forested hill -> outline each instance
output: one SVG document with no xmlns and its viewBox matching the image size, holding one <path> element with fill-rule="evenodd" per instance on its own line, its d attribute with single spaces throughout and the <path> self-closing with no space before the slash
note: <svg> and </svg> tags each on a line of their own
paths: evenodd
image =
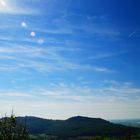
<svg viewBox="0 0 140 140">
<path fill-rule="evenodd" d="M 20 122 L 25 123 L 29 132 L 29 133 L 34 134 L 44 133 L 47 134 L 54 135 L 62 137 L 66 137 L 81 136 L 101 135 L 112 136 L 117 136 L 126 134 L 131 132 L 136 131 L 136 128 L 129 127 L 117 124 L 114 124 L 108 121 L 104 120 L 100 118 L 93 118 L 78 116 L 74 117 L 73 117 L 66 120 L 52 120 L 39 118 L 33 117 L 17 117 L 17 121 Z"/>
</svg>

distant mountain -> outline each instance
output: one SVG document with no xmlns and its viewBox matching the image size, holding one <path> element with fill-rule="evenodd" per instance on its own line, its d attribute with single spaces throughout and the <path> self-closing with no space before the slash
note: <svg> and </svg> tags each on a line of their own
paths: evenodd
<svg viewBox="0 0 140 140">
<path fill-rule="evenodd" d="M 34 134 L 44 133 L 46 134 L 53 135 L 61 137 L 66 137 L 85 136 L 91 136 L 98 135 L 115 136 L 119 136 L 136 130 L 136 128 L 129 127 L 117 124 L 114 124 L 108 121 L 104 120 L 100 118 L 93 118 L 78 116 L 74 117 L 73 117 L 66 120 L 52 120 L 39 118 L 33 117 L 17 117 L 17 121 L 20 122 L 25 123 L 29 132 L 29 133 Z"/>
<path fill-rule="evenodd" d="M 116 124 L 120 124 L 128 126 L 137 127 L 139 127 L 140 129 L 140 119 L 121 119 L 123 120 L 119 119 L 121 120 L 112 120 L 110 121 Z"/>
</svg>

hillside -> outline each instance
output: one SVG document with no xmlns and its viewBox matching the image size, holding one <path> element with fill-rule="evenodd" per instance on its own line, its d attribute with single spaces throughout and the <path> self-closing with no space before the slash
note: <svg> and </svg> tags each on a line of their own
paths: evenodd
<svg viewBox="0 0 140 140">
<path fill-rule="evenodd" d="M 135 131 L 137 129 L 135 128 L 129 127 L 117 124 L 114 124 L 108 121 L 104 120 L 100 118 L 93 118 L 78 116 L 74 117 L 73 117 L 66 120 L 54 120 L 44 119 L 33 117 L 17 117 L 17 121 L 21 122 L 26 124 L 29 132 L 31 134 L 35 134 L 44 133 L 49 135 L 53 135 L 61 137 L 67 137 L 84 136 L 90 136 L 99 135 L 114 136 L 118 136 L 123 135 L 129 132 Z"/>
</svg>

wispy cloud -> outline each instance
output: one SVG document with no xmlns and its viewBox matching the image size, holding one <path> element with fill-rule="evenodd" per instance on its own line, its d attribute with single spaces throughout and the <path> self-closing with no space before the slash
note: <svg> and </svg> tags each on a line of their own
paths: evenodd
<svg viewBox="0 0 140 140">
<path fill-rule="evenodd" d="M 1 91 L 0 94 L 5 96 L 26 97 L 32 97 L 37 100 L 41 100 L 43 99 L 48 100 L 52 102 L 55 100 L 62 101 L 62 99 L 65 103 L 65 101 L 84 102 L 94 102 L 101 103 L 98 101 L 102 100 L 102 102 L 109 102 L 111 103 L 120 101 L 125 102 L 130 102 L 135 100 L 139 100 L 140 90 L 140 88 L 132 86 L 133 85 L 127 84 L 125 84 L 129 82 L 124 82 L 126 83 L 119 83 L 118 85 L 110 84 L 100 87 L 96 87 L 96 88 L 89 86 L 83 86 L 71 84 L 57 83 L 53 84 L 52 86 L 44 87 L 35 87 L 31 90 L 26 92 L 16 91 Z"/>
<path fill-rule="evenodd" d="M 136 33 L 140 31 L 140 29 L 136 29 L 136 30 L 132 32 L 127 36 L 129 37 L 133 37 Z"/>
<path fill-rule="evenodd" d="M 7 89 L 9 90 L 0 90 L 0 97 L 4 97 L 5 99 L 5 96 L 8 100 L 8 98 L 12 98 L 12 99 L 16 100 L 16 98 L 33 98 L 36 96 L 30 93 L 32 92 L 27 91 L 29 92 L 24 92 L 20 90 L 11 90 Z"/>
<path fill-rule="evenodd" d="M 109 58 L 115 56 L 116 56 L 126 53 L 126 51 L 121 51 L 123 52 L 116 52 L 112 53 L 114 52 L 104 53 L 106 52 L 102 53 L 97 53 L 90 57 L 90 59 L 100 59 Z"/>
<path fill-rule="evenodd" d="M 120 119 L 125 118 L 123 119 L 130 118 L 135 118 L 139 117 L 139 116 L 135 114 L 139 113 L 139 101 L 137 101 L 130 103 L 115 102 L 112 104 L 106 101 L 107 102 L 103 103 L 99 99 L 100 104 L 98 103 L 73 103 L 69 102 L 65 103 L 59 102 L 53 102 L 51 103 L 47 101 L 23 100 L 12 101 L 6 100 L 8 101 L 4 100 L 0 102 L 0 106 L 4 106 L 0 109 L 1 114 L 7 113 L 10 114 L 12 109 L 14 109 L 14 114 L 15 112 L 17 116 L 21 116 L 25 115 L 26 116 L 28 115 L 41 117 L 53 119 L 66 119 L 72 116 L 79 115 L 95 117 L 100 117 L 106 119 Z M 122 112 L 121 114 L 118 112 Z M 63 117 L 62 115 L 63 113 Z"/>
<path fill-rule="evenodd" d="M 38 32 L 46 33 L 55 34 L 64 34 L 62 35 L 69 34 L 73 34 L 74 32 L 74 30 L 70 28 L 60 27 L 58 27 L 56 28 L 42 29 L 36 29 L 38 28 L 34 29 L 34 30 Z"/>
<path fill-rule="evenodd" d="M 0 94 L 1 99 L 0 100 L 6 98 L 6 100 L 4 100 L 0 101 L 2 105 L 6 104 L 6 106 L 4 106 L 4 110 L 0 109 L 1 112 L 9 111 L 9 108 L 14 109 L 18 116 L 19 114 L 23 115 L 27 113 L 29 115 L 33 115 L 50 118 L 49 117 L 51 116 L 52 118 L 69 117 L 73 115 L 78 115 L 77 110 L 80 115 L 96 116 L 106 118 L 118 118 L 129 117 L 125 114 L 128 113 L 130 118 L 137 117 L 136 115 L 138 112 L 138 108 L 140 99 L 139 96 L 140 92 L 140 88 L 137 88 L 133 86 L 129 86 L 124 83 L 119 83 L 119 85 L 117 86 L 107 85 L 109 86 L 96 88 L 90 87 L 86 87 L 74 85 L 70 85 L 63 83 L 54 83 L 52 87 L 42 87 L 38 88 L 36 87 L 33 89 L 29 91 L 23 91 L 25 92 L 19 90 L 9 91 L 1 91 Z M 57 114 L 63 113 L 68 115 L 65 116 L 57 115 L 56 111 L 60 112 Z M 47 108 L 47 115 L 44 110 L 46 110 Z M 25 100 L 23 102 L 23 99 L 27 99 Z M 120 116 L 120 111 L 122 112 Z M 55 112 L 53 115 L 53 111 Z M 37 114 L 35 113 L 38 112 Z M 50 112 L 50 116 L 49 115 Z"/>
<path fill-rule="evenodd" d="M 73 51 L 73 49 L 65 49 L 65 47 L 57 47 L 49 46 L 44 48 L 40 47 L 32 46 L 27 45 L 27 46 L 7 44 L 6 44 L 2 47 L 0 47 L 0 52 L 1 56 L 0 59 L 7 60 L 9 60 L 6 65 L 4 64 L 0 64 L 1 71 L 2 70 L 6 70 L 7 68 L 8 72 L 11 68 L 11 70 L 27 70 L 31 68 L 32 68 L 37 71 L 42 72 L 64 71 L 69 70 L 77 70 L 101 72 L 114 72 L 114 70 L 109 69 L 105 67 L 91 66 L 93 65 L 85 64 L 79 64 L 69 59 L 66 59 L 61 53 L 61 51 Z M 9 68 L 7 67 L 10 67 L 10 69 Z"/>
<path fill-rule="evenodd" d="M 32 30 L 34 30 L 38 32 L 54 34 L 69 35 L 75 35 L 86 34 L 95 36 L 97 38 L 103 38 L 108 39 L 106 38 L 118 39 L 121 34 L 120 30 L 110 26 L 104 25 L 100 23 L 99 24 L 97 20 L 95 23 L 91 23 L 87 21 L 87 24 L 84 23 L 86 22 L 81 20 L 81 22 L 77 24 L 76 24 L 64 18 L 60 18 L 55 18 L 51 20 L 51 23 L 52 27 L 47 27 L 42 29 L 38 27 L 32 27 Z"/>
</svg>

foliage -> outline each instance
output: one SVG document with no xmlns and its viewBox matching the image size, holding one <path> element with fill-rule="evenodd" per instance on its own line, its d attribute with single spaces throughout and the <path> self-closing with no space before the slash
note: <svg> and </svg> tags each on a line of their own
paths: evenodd
<svg viewBox="0 0 140 140">
<path fill-rule="evenodd" d="M 28 138 L 28 136 L 26 128 L 23 124 L 21 124 L 16 121 L 16 118 L 13 114 L 9 117 L 4 117 L 1 119 L 0 120 L 0 140 L 27 140 Z"/>
</svg>

